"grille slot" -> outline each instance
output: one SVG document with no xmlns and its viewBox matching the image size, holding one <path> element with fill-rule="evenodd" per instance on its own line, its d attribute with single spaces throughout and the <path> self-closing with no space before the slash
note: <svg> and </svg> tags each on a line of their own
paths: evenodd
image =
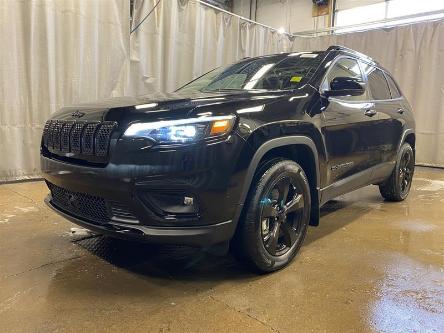
<svg viewBox="0 0 444 333">
<path fill-rule="evenodd" d="M 117 123 L 111 121 L 97 122 L 73 121 L 51 120 L 45 123 L 43 134 L 43 138 L 42 142 L 49 152 L 58 155 L 80 159 L 84 159 L 102 163 L 108 155 L 111 137 L 113 132 L 117 128 Z M 91 160 L 92 157 L 96 159 Z"/>
<path fill-rule="evenodd" d="M 70 150 L 70 135 L 73 124 L 73 122 L 66 122 L 63 127 L 61 133 L 61 151 L 64 152 L 69 152 Z"/>
<path fill-rule="evenodd" d="M 53 136 L 52 134 L 53 140 L 52 138 L 53 149 L 58 150 L 60 150 L 60 145 L 61 131 L 64 124 L 62 122 L 56 121 L 52 129 Z"/>
<path fill-rule="evenodd" d="M 96 130 L 98 126 L 98 123 L 87 123 L 84 129 L 84 132 L 82 136 L 82 145 L 81 143 L 82 149 L 82 153 L 86 155 L 93 155 L 94 151 L 94 135 Z"/>
<path fill-rule="evenodd" d="M 56 123 L 55 121 L 50 121 L 50 122 L 48 126 L 48 130 L 46 134 L 47 140 L 47 147 L 49 148 L 53 148 L 53 133 L 54 127 Z"/>
<path fill-rule="evenodd" d="M 103 198 L 83 193 L 72 192 L 48 182 L 48 186 L 51 192 L 52 198 L 51 202 L 59 208 L 75 216 L 100 224 L 104 224 L 109 222 L 111 218 L 107 208 L 105 200 Z"/>
<path fill-rule="evenodd" d="M 76 153 L 80 153 L 81 151 L 81 137 L 83 129 L 85 125 L 85 123 L 79 122 L 74 124 L 71 133 L 70 138 L 70 142 L 71 152 Z"/>
<path fill-rule="evenodd" d="M 51 121 L 47 121 L 45 124 L 43 132 L 43 145 L 47 147 L 48 147 L 48 141 L 50 133 L 50 127 L 52 123 Z"/>
<path fill-rule="evenodd" d="M 109 138 L 116 125 L 115 123 L 102 123 L 97 132 L 95 140 L 96 140 L 95 148 L 95 152 L 97 156 L 105 156 L 108 154 L 109 144 Z"/>
</svg>

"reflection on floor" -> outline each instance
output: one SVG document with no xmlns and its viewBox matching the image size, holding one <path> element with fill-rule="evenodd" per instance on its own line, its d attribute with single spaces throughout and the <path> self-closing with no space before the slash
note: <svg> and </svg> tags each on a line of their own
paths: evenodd
<svg viewBox="0 0 444 333">
<path fill-rule="evenodd" d="M 74 226 L 48 209 L 42 202 L 47 192 L 43 181 L 0 185 L 0 326 L 4 332 L 92 331 L 195 332 L 292 332 L 321 331 L 444 332 L 444 170 L 418 168 L 410 197 L 403 203 L 385 203 L 374 186 L 359 190 L 330 202 L 323 208 L 320 228 L 310 228 L 305 244 L 295 261 L 283 271 L 264 276 L 256 276 L 230 256 L 217 256 L 210 250 L 168 246 L 157 246 L 120 241 L 87 234 L 72 235 L 70 229 Z"/>
</svg>

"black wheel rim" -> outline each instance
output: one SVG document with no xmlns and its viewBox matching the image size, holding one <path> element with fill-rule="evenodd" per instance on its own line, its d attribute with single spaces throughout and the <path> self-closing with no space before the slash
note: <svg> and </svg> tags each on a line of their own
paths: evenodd
<svg viewBox="0 0 444 333">
<path fill-rule="evenodd" d="M 401 193 L 402 196 L 405 196 L 408 192 L 410 188 L 413 176 L 414 163 L 413 158 L 413 157 L 410 151 L 405 151 L 402 157 L 399 168 L 399 181 Z"/>
<path fill-rule="evenodd" d="M 290 177 L 283 177 L 276 182 L 261 201 L 261 235 L 264 247 L 272 256 L 280 256 L 288 252 L 299 240 L 302 233 L 302 224 L 304 213 L 304 197 L 301 190 L 297 185 L 296 180 Z"/>
</svg>

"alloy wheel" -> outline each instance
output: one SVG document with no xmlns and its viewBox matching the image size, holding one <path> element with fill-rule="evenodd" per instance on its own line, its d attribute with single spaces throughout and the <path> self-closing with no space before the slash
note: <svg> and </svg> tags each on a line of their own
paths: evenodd
<svg viewBox="0 0 444 333">
<path fill-rule="evenodd" d="M 301 189 L 299 189 L 295 180 L 290 177 L 283 177 L 274 184 L 264 199 L 261 200 L 261 234 L 263 243 L 266 250 L 273 256 L 279 256 L 288 252 L 298 241 L 302 235 L 301 231 L 304 205 L 304 199 Z"/>
<path fill-rule="evenodd" d="M 411 184 L 413 176 L 413 171 L 414 165 L 412 155 L 410 151 L 405 151 L 401 159 L 399 170 L 399 181 L 401 192 L 403 196 L 409 191 Z"/>
</svg>

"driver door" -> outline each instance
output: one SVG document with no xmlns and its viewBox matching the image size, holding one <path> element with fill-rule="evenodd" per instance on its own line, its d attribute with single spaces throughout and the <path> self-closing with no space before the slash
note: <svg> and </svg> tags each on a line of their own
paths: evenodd
<svg viewBox="0 0 444 333">
<path fill-rule="evenodd" d="M 375 138 L 375 126 L 378 116 L 375 103 L 370 100 L 367 88 L 363 94 L 358 96 L 339 96 L 324 98 L 325 107 L 321 116 L 322 121 L 321 128 L 324 137 L 327 154 L 327 184 L 331 185 L 337 182 L 344 183 L 354 183 L 357 187 L 369 181 L 370 177 L 369 173 L 360 173 L 380 163 L 381 158 Z M 359 63 L 356 59 L 349 57 L 341 57 L 336 60 L 327 73 L 321 87 L 321 91 L 330 90 L 330 82 L 337 77 L 349 77 L 365 83 L 366 81 Z M 349 190 L 349 185 L 342 191 L 338 188 L 334 194 L 338 195 Z M 358 175 L 357 179 L 353 179 L 352 175 Z"/>
</svg>

